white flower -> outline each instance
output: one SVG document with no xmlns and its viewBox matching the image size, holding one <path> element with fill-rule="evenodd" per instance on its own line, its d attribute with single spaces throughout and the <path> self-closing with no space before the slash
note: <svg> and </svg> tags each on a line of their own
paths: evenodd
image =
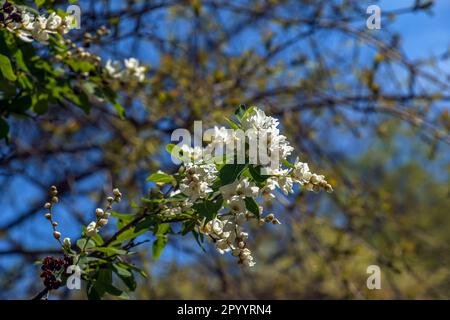
<svg viewBox="0 0 450 320">
<path fill-rule="evenodd" d="M 238 184 L 237 193 L 235 193 L 239 196 L 252 197 L 254 197 L 258 195 L 259 189 L 254 183 L 250 182 L 249 181 L 247 177 L 242 178 Z"/>
<path fill-rule="evenodd" d="M 76 26 L 76 20 L 74 16 L 70 15 L 68 15 L 63 18 L 58 29 L 59 33 L 63 35 L 68 33 L 70 30 L 75 28 Z"/>
<path fill-rule="evenodd" d="M 119 61 L 115 61 L 113 62 L 109 59 L 108 58 L 105 68 L 105 72 L 106 70 L 107 75 L 113 79 L 119 79 L 121 76 L 121 68 L 120 63 Z"/>
<path fill-rule="evenodd" d="M 195 147 L 190 147 L 189 145 L 185 144 L 180 147 L 180 148 L 183 154 L 182 159 L 184 163 L 189 163 L 187 164 L 194 163 L 198 163 L 202 162 L 203 158 L 203 150 L 202 148 L 197 146 Z"/>
<path fill-rule="evenodd" d="M 46 21 L 46 27 L 47 31 L 52 33 L 56 33 L 62 22 L 62 18 L 59 16 L 54 12 L 52 12 Z"/>
<path fill-rule="evenodd" d="M 145 78 L 145 76 L 146 69 L 144 66 L 140 66 L 140 64 L 138 60 L 134 58 L 129 58 L 131 59 L 125 59 L 124 62 L 125 66 L 125 70 L 124 77 L 129 81 L 136 80 L 134 81 L 143 82 Z"/>
<path fill-rule="evenodd" d="M 212 223 L 212 229 L 214 233 L 218 235 L 222 234 L 223 230 L 223 223 L 222 221 L 218 219 L 213 219 L 211 225 Z"/>
<path fill-rule="evenodd" d="M 246 208 L 245 201 L 242 199 L 237 197 L 233 197 L 229 202 L 229 204 L 228 204 L 230 208 L 232 213 L 244 213 L 246 212 Z"/>
<path fill-rule="evenodd" d="M 242 177 L 239 181 L 237 180 L 230 184 L 220 187 L 219 190 L 221 192 L 222 196 L 225 200 L 228 200 L 235 196 L 239 198 L 243 199 L 247 197 L 254 197 L 258 195 L 259 189 L 255 184 L 249 181 L 247 177 Z"/>
<path fill-rule="evenodd" d="M 181 180 L 180 185 L 180 190 L 194 201 L 200 198 L 204 198 L 214 190 L 210 187 L 215 179 L 217 178 L 217 172 L 216 168 L 214 164 L 192 164 L 186 164 L 186 171 L 185 169 L 186 176 Z"/>
<path fill-rule="evenodd" d="M 292 177 L 296 180 L 301 184 L 308 183 L 312 176 L 311 172 L 310 172 L 308 164 L 306 163 L 299 162 L 297 157 L 295 164 L 294 163 L 295 168 L 292 173 Z"/>
<path fill-rule="evenodd" d="M 275 191 L 278 185 L 275 179 L 271 177 L 266 180 L 266 184 L 262 189 L 261 187 L 260 193 L 267 198 L 271 199 L 275 198 L 275 196 L 273 192 Z"/>
<path fill-rule="evenodd" d="M 273 129 L 278 127 L 279 123 L 278 119 L 268 116 L 261 110 L 257 108 L 254 108 L 251 114 L 248 115 L 243 121 L 243 126 L 245 130 L 250 129 Z"/>
<path fill-rule="evenodd" d="M 223 186 L 219 188 L 220 193 L 221 192 L 223 199 L 227 200 L 234 196 L 237 188 L 238 188 L 239 181 L 237 180 L 235 180 L 235 181 L 229 184 Z"/>
</svg>

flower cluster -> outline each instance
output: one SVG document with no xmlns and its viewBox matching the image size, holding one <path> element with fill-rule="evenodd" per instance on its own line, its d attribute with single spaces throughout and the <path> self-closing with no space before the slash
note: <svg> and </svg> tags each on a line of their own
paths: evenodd
<svg viewBox="0 0 450 320">
<path fill-rule="evenodd" d="M 73 16 L 68 16 L 62 17 L 53 12 L 48 17 L 42 16 L 36 16 L 25 11 L 23 11 L 6 1 L 1 8 L 0 13 L 0 28 L 5 28 L 9 31 L 15 34 L 22 40 L 28 42 L 38 41 L 46 44 L 51 34 L 59 34 L 63 35 L 68 33 L 74 26 L 74 20 Z"/>
<path fill-rule="evenodd" d="M 41 271 L 42 270 L 40 277 L 43 278 L 44 286 L 49 290 L 53 290 L 57 289 L 62 285 L 62 281 L 59 278 L 60 275 L 65 274 L 67 268 L 73 264 L 73 258 L 69 256 L 65 256 L 62 258 L 57 259 L 53 257 L 49 256 L 42 261 Z"/>
<path fill-rule="evenodd" d="M 217 170 L 214 164 L 201 164 L 191 162 L 193 163 L 185 163 L 185 175 L 183 179 L 180 184 L 180 188 L 181 192 L 187 195 L 194 201 L 199 198 L 205 198 L 213 191 L 210 186 L 217 177 Z"/>
<path fill-rule="evenodd" d="M 245 163 L 239 166 L 230 163 L 232 170 L 225 172 L 221 172 L 226 165 L 215 163 L 203 155 L 210 155 L 212 150 L 229 142 L 235 143 L 248 138 L 229 129 L 216 127 L 210 144 L 203 148 L 183 145 L 178 149 L 181 151 L 182 165 L 179 171 L 179 189 L 173 193 L 187 196 L 183 203 L 184 209 L 172 207 L 164 211 L 173 214 L 177 214 L 191 208 L 197 209 L 216 203 L 221 204 L 212 218 L 205 219 L 212 214 L 208 210 L 204 219 L 198 230 L 213 240 L 217 249 L 221 253 L 229 252 L 239 258 L 239 263 L 249 267 L 255 264 L 252 254 L 246 243 L 248 236 L 243 227 L 249 220 L 256 219 L 260 224 L 269 223 L 276 225 L 281 223 L 272 213 L 262 218 L 263 208 L 257 204 L 256 199 L 262 197 L 274 200 L 278 189 L 285 194 L 294 193 L 294 184 L 298 184 L 309 191 L 317 191 L 323 189 L 329 192 L 333 191 L 331 185 L 326 181 L 324 176 L 313 173 L 309 170 L 308 164 L 297 161 L 292 165 L 287 159 L 294 150 L 285 136 L 280 133 L 278 120 L 265 114 L 262 110 L 254 107 L 246 110 L 234 127 L 266 136 L 267 153 L 269 157 L 276 153 L 275 158 L 279 160 L 276 167 L 272 166 L 264 173 L 254 171 L 263 166 L 257 162 L 249 163 L 248 153 L 244 154 Z M 237 173 L 232 181 L 226 176 Z M 251 144 L 245 140 L 244 144 Z"/>
<path fill-rule="evenodd" d="M 249 219 L 248 215 L 241 211 L 245 209 L 234 207 L 239 210 L 233 214 L 227 215 L 223 215 L 208 222 L 205 226 L 202 231 L 213 239 L 219 253 L 231 252 L 233 256 L 239 257 L 239 263 L 251 267 L 255 264 L 251 251 L 247 247 L 245 242 L 248 237 L 248 233 L 244 232 L 242 225 Z"/>
<path fill-rule="evenodd" d="M 142 83 L 145 79 L 145 74 L 147 70 L 146 66 L 142 66 L 138 60 L 134 58 L 124 59 L 124 68 L 119 61 L 114 61 L 108 60 L 105 67 L 105 72 L 110 82 L 135 83 Z"/>
<path fill-rule="evenodd" d="M 109 196 L 107 199 L 107 206 L 105 210 L 101 208 L 97 208 L 95 211 L 96 215 L 96 220 L 89 223 L 90 224 L 86 227 L 86 231 L 85 233 L 87 237 L 91 237 L 97 234 L 99 230 L 103 227 L 108 224 L 108 220 L 110 216 L 110 212 L 112 209 L 112 205 L 115 201 L 117 203 L 121 201 L 122 193 L 116 187 L 113 191 L 113 196 Z"/>
</svg>

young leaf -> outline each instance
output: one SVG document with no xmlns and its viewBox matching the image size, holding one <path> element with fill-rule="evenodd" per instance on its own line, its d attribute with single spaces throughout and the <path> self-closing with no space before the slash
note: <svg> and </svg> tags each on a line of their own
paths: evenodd
<svg viewBox="0 0 450 320">
<path fill-rule="evenodd" d="M 14 73 L 10 60 L 7 56 L 0 54 L 0 70 L 4 77 L 5 78 L 10 81 L 16 81 L 16 76 Z"/>
<path fill-rule="evenodd" d="M 235 111 L 235 115 L 239 118 L 237 119 L 241 119 L 245 112 L 247 107 L 245 107 L 247 106 L 242 104 L 240 105 L 239 105 Z"/>
<path fill-rule="evenodd" d="M 245 203 L 247 210 L 254 214 L 259 220 L 260 217 L 260 212 L 259 207 L 255 200 L 254 199 L 250 197 L 246 197 L 245 199 Z"/>
<path fill-rule="evenodd" d="M 222 185 L 226 185 L 231 183 L 235 181 L 243 170 L 246 168 L 246 164 L 226 164 L 219 170 L 219 175 Z"/>
<path fill-rule="evenodd" d="M 153 242 L 152 251 L 153 257 L 154 259 L 158 259 L 167 243 L 168 239 L 169 238 L 165 235 L 160 235 L 162 236 L 158 236 L 157 239 Z"/>
<path fill-rule="evenodd" d="M 156 183 L 170 183 L 176 180 L 174 178 L 172 175 L 170 175 L 163 173 L 155 173 L 153 174 L 147 178 L 147 182 L 148 181 Z"/>
<path fill-rule="evenodd" d="M 214 200 L 205 200 L 199 203 L 196 203 L 193 207 L 201 216 L 206 218 L 206 222 L 207 222 L 215 218 L 215 217 L 222 206 L 223 200 L 221 196 Z"/>
</svg>

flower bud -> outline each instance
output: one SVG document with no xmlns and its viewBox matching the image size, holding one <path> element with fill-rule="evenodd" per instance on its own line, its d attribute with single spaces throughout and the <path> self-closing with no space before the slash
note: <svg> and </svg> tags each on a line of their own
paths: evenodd
<svg viewBox="0 0 450 320">
<path fill-rule="evenodd" d="M 100 218 L 101 217 L 104 215 L 104 211 L 100 208 L 97 208 L 95 212 L 96 212 L 96 216 Z"/>
<path fill-rule="evenodd" d="M 61 235 L 60 232 L 56 231 L 54 231 L 53 234 L 54 238 L 58 240 L 59 240 Z"/>
<path fill-rule="evenodd" d="M 119 189 L 118 188 L 114 188 L 113 191 L 113 195 L 117 197 L 121 197 L 122 195 Z"/>
<path fill-rule="evenodd" d="M 58 203 L 59 199 L 57 198 L 59 197 L 53 196 L 51 200 L 53 203 Z"/>
<path fill-rule="evenodd" d="M 107 198 L 107 200 L 110 204 L 111 203 L 114 201 L 114 198 L 110 196 Z"/>
<path fill-rule="evenodd" d="M 51 203 L 47 203 L 49 202 L 45 203 L 44 208 L 48 209 L 51 208 Z"/>
<path fill-rule="evenodd" d="M 63 243 L 65 247 L 70 248 L 71 246 L 71 239 L 66 237 L 65 239 L 64 237 Z"/>
<path fill-rule="evenodd" d="M 47 213 L 44 215 L 46 219 L 51 220 L 52 218 L 52 217 L 51 213 Z"/>
<path fill-rule="evenodd" d="M 281 223 L 278 219 L 274 219 L 273 221 L 272 219 L 272 224 L 277 225 L 277 224 L 281 224 Z"/>
<path fill-rule="evenodd" d="M 55 227 L 55 229 L 58 225 L 58 223 L 54 221 L 55 222 L 52 222 L 53 227 Z"/>
<path fill-rule="evenodd" d="M 101 227 L 104 226 L 108 223 L 108 219 L 101 219 L 98 221 L 98 225 Z"/>
</svg>

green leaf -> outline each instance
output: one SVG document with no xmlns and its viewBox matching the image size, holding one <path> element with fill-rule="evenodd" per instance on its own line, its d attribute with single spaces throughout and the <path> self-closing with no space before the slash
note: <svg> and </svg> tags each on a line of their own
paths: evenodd
<svg viewBox="0 0 450 320">
<path fill-rule="evenodd" d="M 97 247 L 93 250 L 100 252 L 106 253 L 109 256 L 118 255 L 122 255 L 127 254 L 127 251 L 120 249 L 119 249 L 112 247 Z"/>
<path fill-rule="evenodd" d="M 78 240 L 77 240 L 76 244 L 80 250 L 87 249 L 91 249 L 95 247 L 96 246 L 95 242 L 91 239 L 87 240 L 86 238 L 82 238 Z"/>
<path fill-rule="evenodd" d="M 202 251 L 206 252 L 206 250 L 203 245 L 202 243 L 204 240 L 204 235 L 201 233 L 199 233 L 194 230 L 193 229 L 192 233 L 197 243 L 200 247 L 202 250 Z"/>
<path fill-rule="evenodd" d="M 140 274 L 142 277 L 147 278 L 148 276 L 144 271 L 131 264 L 125 262 L 121 262 L 118 264 L 124 267 L 134 271 Z"/>
<path fill-rule="evenodd" d="M 243 170 L 246 168 L 246 164 L 226 164 L 219 170 L 219 175 L 222 185 L 226 185 L 231 183 L 235 181 Z"/>
<path fill-rule="evenodd" d="M 120 118 L 123 119 L 124 119 L 126 115 L 124 107 L 118 102 L 117 101 L 113 101 L 112 104 Z"/>
<path fill-rule="evenodd" d="M 155 234 L 159 236 L 159 235 L 163 235 L 169 232 L 170 232 L 171 228 L 170 227 L 170 223 L 162 223 L 158 225 L 156 230 L 155 233 Z"/>
<path fill-rule="evenodd" d="M 239 118 L 237 119 L 241 119 L 245 113 L 246 109 L 247 109 L 246 105 L 242 104 L 240 105 L 239 105 L 235 111 L 235 115 Z"/>
<path fill-rule="evenodd" d="M 10 60 L 7 56 L 0 54 L 0 70 L 5 78 L 10 81 L 16 81 L 17 78 L 16 77 L 12 68 L 12 66 Z"/>
<path fill-rule="evenodd" d="M 203 217 L 205 217 L 207 222 L 215 218 L 218 212 L 221 208 L 223 203 L 223 199 L 220 195 L 217 199 L 213 200 L 205 200 L 201 202 L 194 204 L 193 208 Z"/>
<path fill-rule="evenodd" d="M 132 221 L 136 216 L 131 214 L 122 214 L 115 212 L 111 212 L 111 216 L 115 217 L 118 221 L 117 225 L 118 229 L 120 229 L 124 226 Z"/>
<path fill-rule="evenodd" d="M 26 72 L 29 72 L 29 70 L 26 64 L 23 56 L 23 52 L 19 49 L 18 49 L 15 54 L 16 63 L 18 67 L 22 70 Z"/>
<path fill-rule="evenodd" d="M 126 264 L 125 264 L 118 262 L 120 263 L 117 263 L 113 264 L 113 270 L 128 288 L 130 291 L 134 291 L 137 285 L 133 273 L 128 269 L 132 269 Z"/>
<path fill-rule="evenodd" d="M 6 120 L 0 117 L 0 139 L 6 138 L 9 132 L 9 126 Z"/>
<path fill-rule="evenodd" d="M 265 182 L 269 177 L 270 176 L 264 176 L 260 174 L 260 172 L 261 166 L 255 167 L 251 165 L 249 167 L 249 172 L 251 176 L 256 182 L 261 183 Z"/>
<path fill-rule="evenodd" d="M 142 230 L 148 230 L 149 228 L 155 224 L 155 218 L 152 216 L 147 216 L 144 220 L 140 222 L 136 225 L 135 230 L 136 232 L 140 232 Z"/>
<path fill-rule="evenodd" d="M 97 300 L 101 299 L 106 292 L 108 287 L 113 285 L 112 284 L 112 271 L 109 269 L 100 269 L 96 274 L 94 278 L 95 279 L 87 288 L 87 294 L 89 299 L 92 300 Z"/>
<path fill-rule="evenodd" d="M 118 298 L 127 300 L 129 299 L 129 295 L 124 291 L 121 290 L 117 288 L 112 285 L 105 285 L 104 287 L 106 292 L 114 296 L 117 296 Z"/>
<path fill-rule="evenodd" d="M 95 243 L 98 247 L 99 246 L 103 245 L 104 242 L 100 234 L 99 235 L 98 233 L 91 237 L 91 238 Z"/>
<path fill-rule="evenodd" d="M 158 236 L 156 240 L 153 242 L 152 251 L 153 257 L 154 259 L 158 259 L 167 243 L 168 239 L 169 238 L 165 235 L 161 235 L 163 236 Z"/>
<path fill-rule="evenodd" d="M 245 203 L 247 210 L 254 214 L 259 220 L 260 217 L 260 212 L 259 207 L 255 200 L 254 199 L 250 197 L 246 197 L 245 199 Z"/>
<path fill-rule="evenodd" d="M 179 160 L 183 160 L 181 156 L 182 154 L 181 148 L 174 144 L 167 144 L 165 150 L 174 157 L 178 159 Z"/>
<path fill-rule="evenodd" d="M 133 228 L 126 230 L 126 231 L 119 235 L 115 241 L 111 243 L 111 245 L 115 245 L 128 240 L 133 239 L 141 235 L 147 231 L 148 230 L 143 229 L 143 230 L 136 231 L 135 228 Z"/>
<path fill-rule="evenodd" d="M 289 168 L 294 169 L 295 169 L 295 166 L 288 161 L 284 159 L 283 161 L 282 159 L 282 164 Z"/>
<path fill-rule="evenodd" d="M 235 130 L 238 130 L 239 129 L 239 125 L 237 124 L 232 120 L 228 118 L 225 118 L 225 119 L 230 127 L 231 128 Z"/>
<path fill-rule="evenodd" d="M 171 175 L 163 173 L 155 173 L 148 177 L 147 180 L 148 181 L 156 183 L 170 183 L 176 180 L 175 179 L 172 175 Z"/>
<path fill-rule="evenodd" d="M 194 220 L 191 220 L 184 222 L 182 227 L 181 234 L 183 236 L 194 230 L 195 226 L 196 226 L 196 222 Z"/>
</svg>

